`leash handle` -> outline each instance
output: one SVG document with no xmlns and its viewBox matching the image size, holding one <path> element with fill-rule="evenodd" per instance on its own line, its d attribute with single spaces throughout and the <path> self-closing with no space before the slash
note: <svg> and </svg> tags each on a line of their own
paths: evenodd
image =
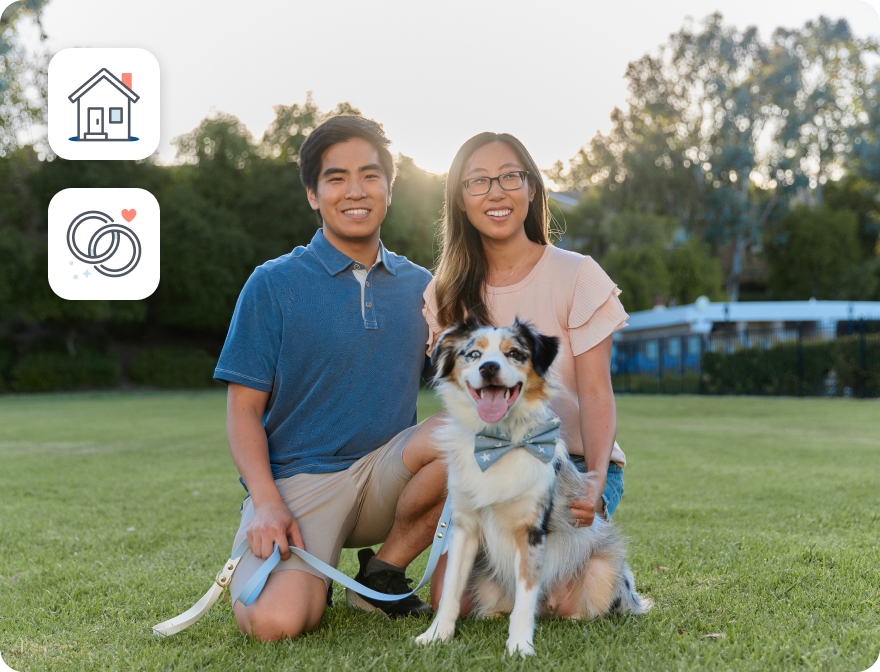
<svg viewBox="0 0 880 672">
<path fill-rule="evenodd" d="M 363 596 L 382 601 L 396 601 L 408 597 L 428 583 L 435 569 L 440 557 L 446 550 L 452 525 L 452 515 L 451 498 L 447 497 L 435 534 L 426 569 L 420 582 L 411 592 L 399 595 L 389 595 L 377 592 L 357 582 L 346 575 L 303 550 L 291 546 L 290 551 L 311 566 L 347 588 L 351 589 Z M 195 605 L 185 612 L 171 619 L 153 626 L 153 634 L 158 637 L 165 637 L 182 631 L 202 618 L 218 599 L 225 588 L 231 585 L 233 575 L 243 555 L 248 549 L 247 539 L 243 539 L 233 551 L 232 555 L 218 574 L 213 585 Z M 280 561 L 280 550 L 276 543 L 272 555 L 262 563 L 253 576 L 246 583 L 232 601 L 241 600 L 245 605 L 249 605 L 259 596 L 271 572 Z"/>
<path fill-rule="evenodd" d="M 298 548 L 290 546 L 290 551 L 311 566 L 345 587 L 353 590 L 362 596 L 381 601 L 396 601 L 408 597 L 427 584 L 448 542 L 448 533 L 451 528 L 451 501 L 448 496 L 440 518 L 426 569 L 420 582 L 413 590 L 405 594 L 393 595 L 381 593 L 364 586 L 321 560 Z M 280 549 L 275 543 L 273 553 L 263 563 L 238 593 L 232 598 L 233 604 L 238 599 L 248 606 L 259 596 L 271 572 L 280 563 Z"/>
</svg>

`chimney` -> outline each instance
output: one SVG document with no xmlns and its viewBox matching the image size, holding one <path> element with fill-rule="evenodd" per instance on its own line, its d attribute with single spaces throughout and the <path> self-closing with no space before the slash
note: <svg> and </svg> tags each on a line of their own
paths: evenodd
<svg viewBox="0 0 880 672">
<path fill-rule="evenodd" d="M 132 90 L 132 73 L 121 73 L 121 80 L 125 86 Z"/>
</svg>

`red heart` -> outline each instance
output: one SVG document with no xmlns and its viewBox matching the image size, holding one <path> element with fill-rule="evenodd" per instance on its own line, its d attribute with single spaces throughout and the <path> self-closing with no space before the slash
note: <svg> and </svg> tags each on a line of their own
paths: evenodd
<svg viewBox="0 0 880 672">
<path fill-rule="evenodd" d="M 134 219 L 137 213 L 135 209 L 131 209 L 129 210 L 125 209 L 121 211 L 122 217 L 129 223 Z"/>
</svg>

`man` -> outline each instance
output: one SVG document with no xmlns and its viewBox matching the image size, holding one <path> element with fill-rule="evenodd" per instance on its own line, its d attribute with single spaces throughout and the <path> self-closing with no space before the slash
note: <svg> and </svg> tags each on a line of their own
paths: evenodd
<svg viewBox="0 0 880 672">
<path fill-rule="evenodd" d="M 233 578 L 233 595 L 278 544 L 282 558 L 259 597 L 249 606 L 236 601 L 233 613 L 242 632 L 263 640 L 291 638 L 317 627 L 329 597 L 329 579 L 289 552 L 288 541 L 335 567 L 342 548 L 370 546 L 385 541 L 378 554 L 361 550 L 358 581 L 387 595 L 409 592 L 403 569 L 429 545 L 444 501 L 445 469 L 430 444 L 431 420 L 416 426 L 416 395 L 423 368 L 427 328 L 422 313 L 422 293 L 431 276 L 426 270 L 383 248 L 378 235 L 390 201 L 395 168 L 381 126 L 360 117 L 342 116 L 328 120 L 311 133 L 300 150 L 301 179 L 321 225 L 310 244 L 257 267 L 241 292 L 214 377 L 228 383 L 227 435 L 232 455 L 248 493 L 233 547 L 246 537 L 249 546 Z M 348 604 L 394 616 L 429 614 L 431 607 L 415 596 L 391 604 L 367 600 L 349 591 Z"/>
</svg>

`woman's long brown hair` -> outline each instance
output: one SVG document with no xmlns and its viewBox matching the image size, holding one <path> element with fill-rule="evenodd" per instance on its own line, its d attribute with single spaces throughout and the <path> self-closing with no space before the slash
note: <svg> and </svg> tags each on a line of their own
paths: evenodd
<svg viewBox="0 0 880 672">
<path fill-rule="evenodd" d="M 435 270 L 435 288 L 439 324 L 444 328 L 471 315 L 484 325 L 494 324 L 485 300 L 486 290 L 487 264 L 479 232 L 470 222 L 465 211 L 460 208 L 463 170 L 476 150 L 490 142 L 503 142 L 511 148 L 528 171 L 528 184 L 535 186 L 535 193 L 524 222 L 526 235 L 532 241 L 542 245 L 549 244 L 550 222 L 546 191 L 540 171 L 523 144 L 511 134 L 484 132 L 469 139 L 457 152 L 447 176 L 440 246 L 440 257 Z"/>
</svg>

